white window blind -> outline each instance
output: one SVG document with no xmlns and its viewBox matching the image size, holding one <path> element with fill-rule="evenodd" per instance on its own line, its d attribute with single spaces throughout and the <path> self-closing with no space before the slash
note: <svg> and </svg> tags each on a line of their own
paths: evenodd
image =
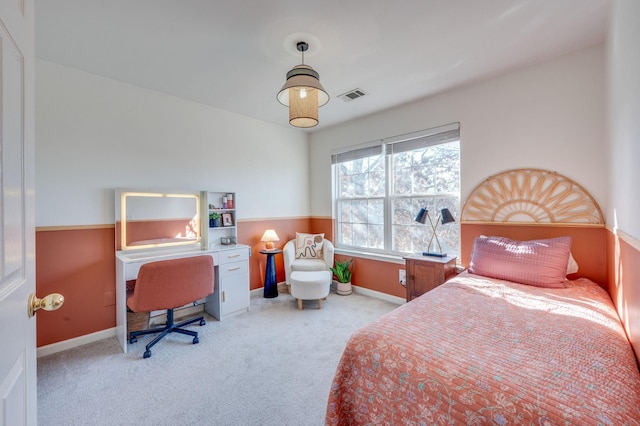
<svg viewBox="0 0 640 426">
<path fill-rule="evenodd" d="M 433 220 L 441 208 L 449 208 L 457 219 L 459 209 L 459 177 L 460 159 L 459 123 L 385 139 L 367 146 L 358 146 L 333 154 L 335 215 L 337 226 L 336 247 L 389 254 L 400 254 L 424 251 L 431 236 L 431 227 L 414 222 L 417 213 L 423 206 L 433 213 Z M 459 253 L 459 228 L 457 224 L 438 227 L 437 232 L 444 249 L 453 254 Z"/>
</svg>

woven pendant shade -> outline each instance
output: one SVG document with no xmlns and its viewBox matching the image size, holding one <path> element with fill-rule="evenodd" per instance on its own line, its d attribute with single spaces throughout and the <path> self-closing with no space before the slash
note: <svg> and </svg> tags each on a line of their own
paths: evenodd
<svg viewBox="0 0 640 426">
<path fill-rule="evenodd" d="M 318 123 L 318 90 L 310 87 L 304 88 L 293 88 L 289 89 L 289 120 L 290 124 L 296 127 L 306 128 L 316 126 Z"/>
<path fill-rule="evenodd" d="M 287 79 L 277 96 L 278 101 L 282 104 L 289 107 L 289 120 L 290 124 L 296 127 L 304 128 L 315 127 L 318 123 L 318 108 L 329 102 L 329 96 L 320 83 L 319 78 L 319 74 L 311 67 L 305 64 L 301 64 L 296 66 L 287 73 Z M 303 52 L 308 49 L 308 45 L 303 42 L 299 42 L 297 46 L 299 51 Z"/>
</svg>

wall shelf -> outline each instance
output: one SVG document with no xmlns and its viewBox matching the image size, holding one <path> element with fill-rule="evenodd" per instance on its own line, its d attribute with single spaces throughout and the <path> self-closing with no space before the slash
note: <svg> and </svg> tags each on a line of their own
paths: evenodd
<svg viewBox="0 0 640 426">
<path fill-rule="evenodd" d="M 220 191 L 203 191 L 201 195 L 202 214 L 203 248 L 212 248 L 229 247 L 229 244 L 222 244 L 222 238 L 226 239 L 231 238 L 237 242 L 236 208 L 236 195 L 234 192 Z M 220 227 L 209 227 L 209 213 L 218 213 L 221 215 L 230 215 L 230 222 L 232 225 L 223 226 L 225 217 L 220 217 Z M 222 208 L 223 202 L 231 202 L 234 208 Z"/>
</svg>

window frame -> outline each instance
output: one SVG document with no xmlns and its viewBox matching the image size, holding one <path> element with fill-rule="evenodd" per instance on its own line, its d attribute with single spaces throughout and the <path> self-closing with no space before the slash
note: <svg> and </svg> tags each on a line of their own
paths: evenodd
<svg viewBox="0 0 640 426">
<path fill-rule="evenodd" d="M 393 155 L 400 153 L 456 141 L 458 142 L 458 162 L 460 157 L 460 126 L 457 122 L 442 126 L 401 135 L 343 148 L 333 151 L 331 156 L 332 174 L 332 212 L 333 218 L 336 222 L 336 239 L 335 244 L 336 250 L 364 256 L 398 258 L 418 251 L 400 251 L 395 249 L 393 238 L 394 216 L 393 205 L 396 200 L 403 199 L 424 199 L 455 198 L 458 211 L 460 210 L 460 165 L 457 170 L 458 177 L 457 192 L 446 192 L 431 194 L 397 194 L 393 192 Z M 383 200 L 383 235 L 382 248 L 372 248 L 356 245 L 343 244 L 342 228 L 339 221 L 341 202 L 349 200 L 355 201 L 362 200 Z M 339 164 L 361 158 L 369 158 L 371 153 L 377 152 L 382 156 L 384 167 L 384 194 L 380 196 L 376 195 L 360 197 L 342 197 L 340 193 Z M 458 252 L 460 248 L 459 222 L 446 226 L 456 226 Z M 430 236 L 431 229 L 428 223 L 426 227 Z M 459 256 L 459 252 L 449 254 Z M 431 217 L 435 221 L 436 215 Z"/>
</svg>

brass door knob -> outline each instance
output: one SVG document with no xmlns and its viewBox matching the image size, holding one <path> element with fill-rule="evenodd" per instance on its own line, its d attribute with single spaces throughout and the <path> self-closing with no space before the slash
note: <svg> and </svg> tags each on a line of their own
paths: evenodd
<svg viewBox="0 0 640 426">
<path fill-rule="evenodd" d="M 28 305 L 28 316 L 33 317 L 38 310 L 43 309 L 47 311 L 53 311 L 59 309 L 64 303 L 64 296 L 57 293 L 53 293 L 48 295 L 41 299 L 37 298 L 35 294 L 31 293 L 29 296 Z"/>
</svg>

